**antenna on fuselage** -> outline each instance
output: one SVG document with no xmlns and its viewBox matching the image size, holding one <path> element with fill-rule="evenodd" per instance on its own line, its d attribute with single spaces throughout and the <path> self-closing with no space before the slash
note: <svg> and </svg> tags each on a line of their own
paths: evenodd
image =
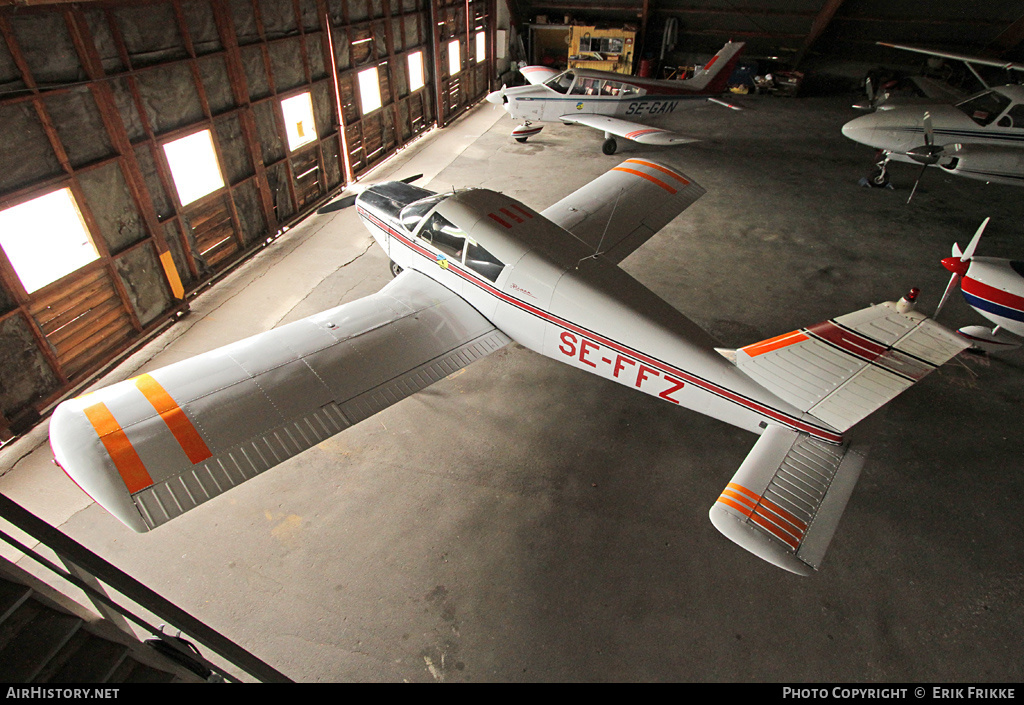
<svg viewBox="0 0 1024 705">
<path fill-rule="evenodd" d="M 598 243 L 594 254 L 582 258 L 577 262 L 576 269 L 578 269 L 579 265 L 585 260 L 595 258 L 602 254 L 601 247 L 605 238 L 606 234 L 611 222 L 619 200 L 625 189 L 621 189 L 617 196 L 602 235 Z"/>
</svg>

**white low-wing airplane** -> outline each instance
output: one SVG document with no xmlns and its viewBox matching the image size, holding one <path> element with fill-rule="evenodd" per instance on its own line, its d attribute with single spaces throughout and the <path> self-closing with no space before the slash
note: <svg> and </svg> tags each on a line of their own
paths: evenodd
<svg viewBox="0 0 1024 705">
<path fill-rule="evenodd" d="M 1024 87 L 1017 85 L 989 86 L 971 64 L 978 64 L 1013 71 L 1024 71 L 1024 65 L 947 53 L 900 45 L 883 44 L 892 47 L 965 62 L 986 89 L 953 105 L 941 102 L 893 107 L 854 119 L 843 126 L 842 133 L 852 140 L 881 150 L 882 156 L 869 180 L 875 186 L 885 186 L 889 181 L 887 166 L 890 161 L 920 164 L 922 168 L 914 188 L 928 166 L 936 166 L 953 175 L 1000 184 L 1024 185 Z"/>
<path fill-rule="evenodd" d="M 56 461 L 91 497 L 135 531 L 150 530 L 514 341 L 543 355 L 760 435 L 748 456 L 710 511 L 712 522 L 729 538 L 771 563 L 806 576 L 819 566 L 864 462 L 843 432 L 967 346 L 963 339 L 913 309 L 912 300 L 884 303 L 735 350 L 720 350 L 710 336 L 616 265 L 701 196 L 705 190 L 679 172 L 648 160 L 629 159 L 542 212 L 492 190 L 473 189 L 437 194 L 401 181 L 375 185 L 357 196 L 356 207 L 365 224 L 392 261 L 397 277 L 379 293 L 60 404 L 50 419 L 50 438 Z"/>
<path fill-rule="evenodd" d="M 935 314 L 936 318 L 952 291 L 959 284 L 963 296 L 968 305 L 995 325 L 991 328 L 980 326 L 965 326 L 957 332 L 975 347 L 989 352 L 1017 348 L 1024 342 L 1024 261 L 974 256 L 977 246 L 990 219 L 986 218 L 964 251 L 954 244 L 951 257 L 942 260 L 943 265 L 952 275 Z"/>
<path fill-rule="evenodd" d="M 531 66 L 522 68 L 521 72 L 531 85 L 500 89 L 487 95 L 488 102 L 502 106 L 513 118 L 525 120 L 524 124 L 513 129 L 512 136 L 521 143 L 543 130 L 534 122 L 559 122 L 585 125 L 605 132 L 602 153 L 613 155 L 617 148 L 616 136 L 644 144 L 667 145 L 690 143 L 697 140 L 670 131 L 650 126 L 643 121 L 672 114 L 680 107 L 694 107 L 708 100 L 736 109 L 736 107 L 719 99 L 742 51 L 744 43 L 729 42 L 701 69 L 685 80 L 660 80 L 586 69 L 572 69 L 561 73 L 545 67 Z"/>
</svg>

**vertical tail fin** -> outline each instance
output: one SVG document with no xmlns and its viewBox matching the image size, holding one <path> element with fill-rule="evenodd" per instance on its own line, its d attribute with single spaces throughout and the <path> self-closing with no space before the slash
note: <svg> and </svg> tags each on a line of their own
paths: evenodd
<svg viewBox="0 0 1024 705">
<path fill-rule="evenodd" d="M 724 91 L 728 80 L 732 73 L 745 45 L 743 42 L 734 42 L 730 41 L 701 69 L 693 76 L 681 82 L 686 87 L 693 90 L 709 93 L 719 93 Z"/>
</svg>

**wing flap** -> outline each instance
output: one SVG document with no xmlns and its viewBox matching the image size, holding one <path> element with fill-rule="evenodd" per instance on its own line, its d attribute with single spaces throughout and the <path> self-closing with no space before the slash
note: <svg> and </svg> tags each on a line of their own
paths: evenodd
<svg viewBox="0 0 1024 705">
<path fill-rule="evenodd" d="M 704 189 L 683 174 L 647 159 L 628 159 L 543 211 L 541 215 L 567 230 L 613 263 L 620 262 L 705 193 Z"/>
<path fill-rule="evenodd" d="M 427 277 L 407 271 L 376 294 L 63 403 L 55 411 L 50 423 L 51 444 L 57 462 L 90 496 L 135 531 L 149 530 L 249 479 L 504 346 L 511 341 L 459 297 Z"/>
<path fill-rule="evenodd" d="M 810 575 L 820 566 L 863 467 L 864 451 L 848 446 L 824 443 L 805 433 L 774 425 L 764 431 L 709 513 L 712 523 L 723 535 L 769 563 L 801 575 Z"/>
<path fill-rule="evenodd" d="M 848 429 L 970 345 L 960 337 L 917 311 L 901 311 L 897 303 L 887 302 L 736 350 L 735 361 L 740 369 L 770 391 L 840 431 Z"/>
<path fill-rule="evenodd" d="M 583 125 L 643 144 L 665 146 L 692 143 L 698 140 L 671 131 L 621 119 L 607 116 L 588 114 L 581 115 L 569 114 L 558 118 L 563 122 Z"/>
</svg>

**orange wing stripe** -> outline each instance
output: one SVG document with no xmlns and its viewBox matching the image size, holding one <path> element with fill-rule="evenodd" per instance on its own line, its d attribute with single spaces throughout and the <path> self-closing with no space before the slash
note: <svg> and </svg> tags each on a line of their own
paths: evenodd
<svg viewBox="0 0 1024 705">
<path fill-rule="evenodd" d="M 798 331 L 794 331 L 740 348 L 751 357 L 760 355 L 771 351 L 807 340 L 807 336 Z"/>
<path fill-rule="evenodd" d="M 664 173 L 675 179 L 684 185 L 689 185 L 690 182 L 678 174 L 673 171 L 655 163 L 637 159 L 629 159 L 625 162 L 640 164 Z"/>
<path fill-rule="evenodd" d="M 213 456 L 211 452 L 195 427 L 175 401 L 157 381 L 148 374 L 144 374 L 135 379 L 135 384 L 159 414 L 192 463 L 196 464 Z"/>
<path fill-rule="evenodd" d="M 636 175 L 648 180 L 663 188 L 671 194 L 675 194 L 677 191 L 669 185 L 658 179 L 643 172 L 623 167 L 616 167 L 611 170 L 624 172 Z"/>
<path fill-rule="evenodd" d="M 98 435 L 130 493 L 134 494 L 152 485 L 153 481 L 127 436 L 107 406 L 102 402 L 84 408 L 84 413 Z"/>
</svg>

